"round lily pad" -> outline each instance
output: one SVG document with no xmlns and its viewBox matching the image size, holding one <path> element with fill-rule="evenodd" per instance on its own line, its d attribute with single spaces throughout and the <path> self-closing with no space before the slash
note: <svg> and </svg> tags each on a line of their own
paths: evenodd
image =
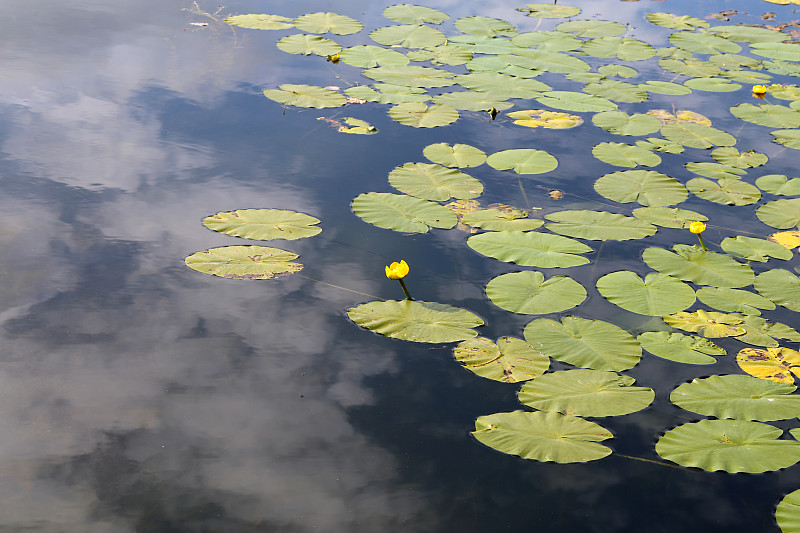
<svg viewBox="0 0 800 533">
<path fill-rule="evenodd" d="M 610 58 L 615 57 L 623 61 L 635 61 L 647 59 L 655 55 L 655 49 L 647 43 L 636 39 L 625 37 L 610 36 L 608 37 L 601 37 L 590 40 L 584 43 L 582 50 L 589 55 L 600 58 Z"/>
<path fill-rule="evenodd" d="M 592 39 L 602 37 L 611 37 L 620 35 L 626 32 L 626 26 L 618 22 L 603 20 L 574 20 L 561 23 L 556 27 L 559 32 L 571 33 L 578 37 Z"/>
<path fill-rule="evenodd" d="M 591 320 L 568 315 L 559 322 L 549 319 L 538 319 L 531 322 L 524 329 L 525 339 L 535 348 L 554 359 L 580 367 L 601 370 L 621 371 L 631 368 L 637 364 L 641 356 L 641 347 L 634 337 L 624 330 L 612 324 L 599 320 Z"/>
<path fill-rule="evenodd" d="M 610 132 L 618 135 L 635 136 L 646 135 L 660 130 L 661 126 L 661 122 L 656 118 L 652 116 L 640 113 L 629 115 L 623 111 L 618 110 L 596 113 L 592 118 L 593 124 Z"/>
<path fill-rule="evenodd" d="M 680 182 L 671 177 L 659 172 L 643 170 L 632 170 L 616 172 L 604 175 L 595 182 L 594 187 L 597 192 L 608 199 L 621 203 L 637 202 L 644 206 L 663 207 L 683 202 L 688 196 L 688 192 Z"/>
<path fill-rule="evenodd" d="M 797 128 L 800 124 L 800 111 L 793 110 L 785 106 L 770 104 L 762 104 L 757 106 L 749 103 L 742 103 L 730 108 L 731 113 L 735 116 L 743 120 L 756 124 L 774 128 Z"/>
<path fill-rule="evenodd" d="M 733 258 L 727 255 L 709 251 L 703 251 L 699 246 L 673 245 L 674 252 L 655 247 L 648 247 L 643 253 L 643 259 L 647 265 L 658 271 L 686 281 L 690 281 L 698 284 L 719 287 L 728 287 L 732 288 L 743 287 L 753 283 L 754 273 L 748 265 L 738 262 Z"/>
<path fill-rule="evenodd" d="M 765 192 L 776 195 L 783 196 L 795 196 L 800 195 L 800 178 L 793 178 L 789 179 L 787 176 L 778 174 L 770 174 L 758 178 L 755 182 L 756 186 Z"/>
<path fill-rule="evenodd" d="M 705 221 L 709 219 L 705 216 L 696 212 L 679 208 L 671 207 L 641 207 L 633 210 L 632 214 L 637 218 L 653 225 L 670 228 L 682 228 L 687 227 L 693 221 Z"/>
<path fill-rule="evenodd" d="M 435 68 L 410 65 L 388 65 L 367 69 L 361 72 L 363 75 L 371 79 L 388 84 L 412 87 L 444 87 L 452 85 L 456 83 L 453 79 L 453 74 L 448 71 Z"/>
<path fill-rule="evenodd" d="M 625 167 L 633 168 L 639 165 L 650 167 L 656 166 L 661 163 L 661 158 L 656 154 L 648 150 L 632 145 L 621 143 L 605 142 L 594 146 L 591 153 L 598 159 L 608 164 Z"/>
<path fill-rule="evenodd" d="M 292 19 L 282 16 L 270 14 L 246 14 L 242 15 L 231 16 L 224 19 L 227 24 L 251 29 L 274 30 L 290 28 L 294 26 Z"/>
<path fill-rule="evenodd" d="M 645 101 L 648 97 L 647 92 L 637 85 L 615 80 L 604 79 L 596 82 L 589 83 L 583 87 L 583 91 L 589 94 L 619 102 L 636 103 Z"/>
<path fill-rule="evenodd" d="M 661 437 L 656 445 L 656 451 L 662 458 L 687 467 L 696 467 L 708 471 L 716 471 L 758 473 L 786 468 L 800 461 L 800 441 L 779 439 L 783 431 L 776 427 L 758 422 L 739 420 L 702 420 L 673 428 Z"/>
<path fill-rule="evenodd" d="M 332 90 L 316 86 L 297 84 L 281 84 L 278 89 L 267 89 L 262 92 L 268 98 L 283 104 L 301 107 L 318 108 L 330 108 L 342 106 L 346 103 L 346 98 L 342 95 Z"/>
<path fill-rule="evenodd" d="M 723 131 L 713 127 L 699 124 L 679 122 L 664 125 L 661 130 L 662 135 L 667 139 L 688 147 L 704 149 L 716 146 L 734 146 L 737 140 L 731 135 Z"/>
<path fill-rule="evenodd" d="M 761 166 L 767 162 L 768 158 L 765 154 L 756 152 L 752 150 L 740 152 L 734 147 L 721 147 L 712 151 L 711 156 L 718 162 L 722 164 L 739 168 L 749 168 Z"/>
<path fill-rule="evenodd" d="M 550 461 L 558 463 L 571 463 L 586 462 L 603 458 L 612 453 L 611 449 L 597 442 L 613 438 L 612 433 L 598 425 L 580 418 L 553 412 L 536 412 L 514 411 L 506 413 L 499 413 L 478 417 L 475 424 L 476 429 L 472 434 L 478 441 L 501 452 L 539 461 Z"/>
<path fill-rule="evenodd" d="M 758 208 L 756 212 L 757 217 L 764 223 L 770 226 L 780 229 L 788 229 L 800 225 L 800 198 L 795 198 L 791 199 L 782 199 L 766 203 Z"/>
<path fill-rule="evenodd" d="M 532 149 L 511 149 L 493 153 L 487 159 L 487 164 L 492 167 L 499 170 L 507 170 L 512 169 L 519 174 L 539 174 L 548 172 L 554 170 L 558 165 L 557 159 L 547 152 L 542 150 Z"/>
<path fill-rule="evenodd" d="M 429 7 L 409 4 L 398 4 L 387 7 L 382 14 L 387 18 L 396 22 L 407 24 L 422 24 L 427 23 L 436 24 L 440 24 L 450 18 L 446 13 Z"/>
<path fill-rule="evenodd" d="M 400 46 L 411 49 L 437 46 L 446 42 L 446 37 L 442 32 L 428 26 L 413 24 L 404 24 L 383 27 L 372 31 L 370 34 L 370 38 L 377 43 L 389 46 Z"/>
<path fill-rule="evenodd" d="M 397 105 L 388 110 L 391 118 L 400 123 L 408 126 L 420 128 L 429 128 L 442 126 L 450 124 L 458 120 L 459 116 L 458 111 L 449 106 L 441 104 L 434 104 L 429 107 L 425 104 L 421 102 L 410 102 Z"/>
<path fill-rule="evenodd" d="M 618 271 L 602 276 L 596 283 L 598 291 L 608 300 L 618 306 L 633 313 L 652 316 L 660 316 L 678 312 L 691 306 L 695 301 L 695 294 L 692 288 L 679 280 L 665 274 L 655 273 L 649 273 L 643 281 L 636 273 L 629 271 Z"/>
<path fill-rule="evenodd" d="M 737 206 L 748 205 L 757 202 L 761 196 L 761 192 L 754 186 L 737 178 L 722 178 L 716 181 L 710 180 L 706 178 L 694 178 L 686 183 L 687 189 L 694 194 L 699 197 L 712 202 L 727 205 Z"/>
<path fill-rule="evenodd" d="M 318 12 L 302 15 L 294 20 L 294 24 L 299 30 L 311 33 L 322 34 L 330 32 L 339 35 L 347 35 L 359 32 L 363 27 L 360 22 L 350 17 L 334 13 L 326 12 Z"/>
<path fill-rule="evenodd" d="M 546 110 L 532 110 L 512 111 L 505 116 L 514 119 L 515 124 L 532 128 L 541 127 L 548 129 L 568 129 L 578 126 L 583 123 L 583 119 L 579 116 L 566 113 Z"/>
<path fill-rule="evenodd" d="M 321 220 L 299 212 L 275 209 L 242 209 L 233 211 L 221 212 L 203 219 L 203 224 L 209 229 L 228 235 L 250 239 L 263 240 L 281 239 L 292 240 L 314 236 L 322 231 L 317 225 Z"/>
<path fill-rule="evenodd" d="M 783 269 L 773 269 L 760 274 L 755 278 L 754 285 L 755 289 L 763 296 L 777 304 L 785 307 L 791 310 L 800 312 L 800 278 L 788 271 Z"/>
<path fill-rule="evenodd" d="M 781 529 L 782 533 L 795 533 L 800 532 L 800 488 L 786 495 L 779 503 L 776 510 L 775 517 L 778 524 Z"/>
<path fill-rule="evenodd" d="M 768 240 L 749 237 L 739 235 L 734 238 L 728 237 L 721 242 L 721 246 L 724 251 L 732 255 L 752 261 L 763 262 L 767 262 L 770 257 L 783 260 L 791 260 L 793 256 L 792 251 L 788 249 L 780 244 Z"/>
<path fill-rule="evenodd" d="M 348 309 L 348 317 L 355 323 L 376 333 L 392 338 L 415 342 L 436 343 L 445 343 L 464 340 L 478 335 L 473 328 L 483 325 L 483 320 L 469 311 L 440 303 L 432 302 L 400 300 L 370 302 Z"/>
<path fill-rule="evenodd" d="M 546 233 L 523 231 L 494 231 L 472 236 L 466 241 L 469 247 L 482 254 L 506 262 L 514 263 L 519 265 L 543 268 L 561 268 L 581 265 L 589 263 L 589 259 L 575 254 L 591 252 L 591 248 L 580 242 L 563 236 Z"/>
<path fill-rule="evenodd" d="M 692 332 L 696 332 L 705 337 L 710 338 L 717 338 L 733 336 L 738 336 L 746 333 L 746 329 L 742 326 L 744 319 L 740 316 L 736 314 L 728 314 L 699 310 L 693 313 L 683 311 L 662 317 L 669 326 Z"/>
<path fill-rule="evenodd" d="M 276 248 L 260 246 L 225 246 L 206 250 L 194 253 L 185 259 L 185 263 L 188 267 L 203 273 L 214 275 L 230 279 L 270 279 L 285 276 L 299 271 L 303 268 L 302 264 L 291 262 L 299 256 L 292 252 Z"/>
<path fill-rule="evenodd" d="M 551 222 L 546 225 L 547 229 L 556 233 L 572 237 L 593 240 L 627 240 L 643 238 L 654 234 L 658 230 L 655 226 L 632 217 L 603 211 L 570 210 L 551 213 L 544 217 Z"/>
<path fill-rule="evenodd" d="M 372 68 L 379 65 L 386 66 L 403 66 L 408 64 L 411 60 L 405 55 L 398 51 L 371 45 L 359 45 L 343 49 L 340 53 L 340 60 L 349 65 L 361 68 Z"/>
<path fill-rule="evenodd" d="M 513 312 L 523 314 L 544 314 L 560 312 L 577 306 L 586 299 L 587 294 L 583 286 L 568 276 L 554 276 L 546 280 L 543 274 L 537 271 L 525 271 L 502 274 L 489 281 L 486 287 L 486 293 L 489 299 L 500 308 Z"/>
<path fill-rule="evenodd" d="M 454 356 L 465 368 L 480 376 L 485 378 L 508 383 L 515 383 L 535 378 L 546 372 L 550 364 L 549 358 L 536 350 L 525 341 L 512 337 L 501 337 L 495 343 L 485 337 L 475 337 L 464 341 L 455 347 Z"/>
<path fill-rule="evenodd" d="M 705 338 L 673 332 L 659 331 L 661 332 L 646 332 L 639 335 L 637 339 L 643 349 L 658 357 L 680 363 L 703 365 L 713 364 L 717 361 L 713 356 L 721 356 L 726 354 L 725 350 Z"/>
<path fill-rule="evenodd" d="M 391 185 L 402 192 L 418 198 L 437 201 L 445 201 L 451 198 L 468 199 L 479 196 L 483 191 L 483 186 L 480 181 L 469 175 L 457 170 L 433 164 L 417 163 L 407 163 L 390 171 L 389 180 Z"/>
<path fill-rule="evenodd" d="M 760 309 L 771 310 L 775 308 L 775 304 L 766 298 L 757 294 L 744 290 L 727 288 L 703 287 L 697 291 L 696 295 L 699 300 L 708 306 L 723 312 L 740 313 L 750 315 L 760 315 Z"/>
<path fill-rule="evenodd" d="M 518 394 L 521 403 L 542 411 L 554 411 L 569 415 L 591 417 L 616 416 L 628 414 L 642 410 L 651 404 L 655 395 L 652 389 L 645 387 L 633 386 L 634 378 L 613 372 L 588 369 L 574 369 L 542 375 L 523 385 Z"/>
<path fill-rule="evenodd" d="M 318 55 L 323 57 L 338 54 L 341 50 L 341 46 L 334 41 L 317 35 L 301 34 L 293 34 L 285 37 L 279 40 L 276 44 L 279 49 L 287 53 L 301 55 Z"/>
<path fill-rule="evenodd" d="M 397 231 L 412 233 L 426 233 L 431 227 L 449 229 L 455 226 L 457 222 L 457 217 L 453 212 L 434 202 L 410 196 L 386 193 L 371 192 L 362 194 L 354 199 L 351 206 L 355 214 L 367 222 L 376 226 Z"/>
<path fill-rule="evenodd" d="M 546 91 L 540 96 L 535 98 L 542 104 L 557 109 L 581 112 L 596 112 L 613 110 L 617 109 L 617 105 L 608 99 L 583 93 L 567 91 Z"/>
</svg>

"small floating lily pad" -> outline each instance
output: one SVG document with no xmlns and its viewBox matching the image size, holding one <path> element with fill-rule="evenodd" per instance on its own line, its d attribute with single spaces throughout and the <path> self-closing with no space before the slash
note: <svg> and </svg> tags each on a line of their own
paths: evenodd
<svg viewBox="0 0 800 533">
<path fill-rule="evenodd" d="M 321 220 L 299 212 L 275 209 L 242 209 L 233 211 L 221 212 L 203 219 L 203 224 L 209 229 L 228 235 L 250 239 L 263 240 L 281 239 L 292 240 L 314 236 L 322 231 L 317 225 Z"/>
<path fill-rule="evenodd" d="M 712 202 L 726 205 L 739 206 L 752 204 L 758 201 L 761 197 L 761 192 L 754 186 L 742 180 L 738 178 L 721 178 L 715 181 L 705 178 L 696 178 L 689 180 L 686 184 L 687 189 L 694 194 L 699 197 Z"/>
<path fill-rule="evenodd" d="M 364 27 L 360 22 L 350 17 L 334 13 L 326 12 L 318 12 L 303 15 L 295 19 L 294 24 L 301 31 L 318 34 L 322 34 L 330 32 L 339 35 L 347 35 L 359 32 Z"/>
<path fill-rule="evenodd" d="M 616 305 L 630 312 L 652 316 L 660 316 L 678 312 L 691 306 L 695 301 L 695 293 L 691 287 L 675 278 L 662 273 L 648 273 L 643 281 L 636 273 L 629 271 L 618 271 L 610 273 L 599 278 L 596 284 L 601 295 Z"/>
<path fill-rule="evenodd" d="M 765 192 L 776 195 L 783 196 L 795 196 L 800 195 L 800 178 L 793 178 L 789 179 L 787 176 L 778 174 L 770 174 L 758 178 L 755 182 L 756 186 Z"/>
<path fill-rule="evenodd" d="M 412 233 L 426 233 L 431 227 L 449 229 L 455 226 L 457 222 L 457 217 L 453 212 L 434 202 L 410 196 L 386 193 L 371 192 L 362 194 L 355 198 L 352 203 L 353 212 L 365 221 L 376 226 L 397 231 Z"/>
<path fill-rule="evenodd" d="M 688 281 L 703 285 L 734 288 L 746 286 L 753 283 L 754 273 L 748 265 L 738 262 L 730 256 L 710 251 L 704 251 L 698 246 L 691 246 L 679 244 L 673 246 L 674 252 L 655 247 L 648 247 L 643 253 L 643 260 L 652 268 L 666 274 Z"/>
<path fill-rule="evenodd" d="M 655 234 L 657 230 L 655 226 L 637 219 L 619 214 L 602 211 L 576 210 L 568 210 L 548 214 L 544 217 L 550 222 L 546 226 L 550 231 L 567 236 L 592 240 L 627 240 L 643 238 Z"/>
<path fill-rule="evenodd" d="M 283 104 L 301 107 L 316 108 L 330 108 L 342 106 L 346 103 L 346 98 L 342 95 L 335 91 L 321 87 L 309 85 L 297 84 L 281 84 L 278 89 L 267 89 L 262 92 L 268 98 Z"/>
<path fill-rule="evenodd" d="M 637 202 L 644 206 L 663 207 L 683 202 L 688 196 L 688 192 L 680 182 L 671 177 L 659 172 L 643 170 L 632 170 L 616 172 L 604 175 L 595 182 L 594 187 L 597 192 L 608 199 L 621 203 Z"/>
<path fill-rule="evenodd" d="M 465 213 L 462 217 L 462 222 L 467 225 L 491 231 L 529 231 L 541 227 L 545 222 L 540 219 L 528 218 L 529 213 L 525 211 L 510 209 L 491 208 L 489 209 L 480 209 L 473 212 Z"/>
<path fill-rule="evenodd" d="M 285 276 L 299 271 L 303 268 L 302 264 L 291 262 L 299 256 L 292 252 L 276 248 L 260 246 L 225 246 L 206 250 L 194 253 L 185 259 L 185 263 L 188 267 L 203 273 L 231 279 L 270 279 Z"/>
<path fill-rule="evenodd" d="M 428 107 L 425 103 L 419 102 L 409 102 L 395 105 L 388 111 L 391 118 L 400 123 L 408 126 L 420 128 L 429 128 L 442 126 L 450 124 L 458 120 L 459 114 L 457 110 L 450 106 L 441 104 L 435 104 Z"/>
<path fill-rule="evenodd" d="M 658 357 L 681 363 L 703 365 L 713 364 L 717 361 L 713 356 L 722 356 L 726 354 L 725 350 L 705 338 L 673 332 L 659 331 L 661 332 L 645 332 L 636 337 L 643 349 Z"/>
<path fill-rule="evenodd" d="M 423 150 L 423 154 L 431 161 L 448 167 L 463 168 L 479 166 L 484 163 L 486 159 L 486 154 L 481 150 L 468 144 L 458 144 L 450 145 L 446 143 L 437 143 L 426 146 Z"/>
<path fill-rule="evenodd" d="M 621 143 L 605 142 L 594 146 L 591 153 L 598 159 L 606 163 L 613 165 L 632 168 L 641 165 L 649 167 L 656 166 L 661 163 L 661 158 L 656 154 L 643 148 L 637 146 Z"/>
<path fill-rule="evenodd" d="M 589 259 L 576 254 L 591 252 L 591 248 L 580 242 L 563 236 L 546 233 L 527 231 L 494 231 L 472 236 L 466 241 L 469 247 L 482 254 L 503 261 L 525 266 L 531 266 L 541 268 L 562 268 L 576 266 L 589 263 Z"/>
<path fill-rule="evenodd" d="M 773 269 L 760 274 L 755 278 L 754 285 L 755 289 L 763 296 L 778 304 L 783 306 L 791 310 L 800 312 L 800 278 L 787 270 L 781 269 Z"/>
<path fill-rule="evenodd" d="M 293 19 L 282 16 L 270 14 L 247 14 L 243 15 L 230 16 L 224 19 L 227 24 L 252 29 L 270 30 L 287 29 L 294 26 Z"/>
<path fill-rule="evenodd" d="M 692 221 L 705 221 L 709 219 L 705 216 L 696 212 L 679 208 L 671 207 L 643 207 L 632 210 L 633 216 L 654 225 L 669 228 L 682 228 L 687 227 Z"/>
<path fill-rule="evenodd" d="M 724 251 L 732 255 L 752 261 L 762 262 L 766 262 L 770 257 L 783 260 L 790 260 L 793 256 L 792 251 L 777 243 L 768 240 L 749 237 L 739 235 L 734 238 L 728 237 L 721 242 L 721 246 Z"/>
<path fill-rule="evenodd" d="M 577 306 L 586 299 L 587 294 L 583 286 L 568 276 L 554 276 L 546 280 L 543 274 L 537 271 L 524 271 L 502 274 L 489 281 L 486 287 L 486 295 L 494 304 L 503 309 L 520 314 L 544 314 L 560 312 Z"/>
<path fill-rule="evenodd" d="M 794 198 L 790 199 L 782 199 L 766 203 L 758 208 L 756 212 L 757 217 L 764 223 L 770 226 L 780 229 L 788 229 L 800 225 L 800 198 Z"/>
<path fill-rule="evenodd" d="M 536 174 L 545 173 L 554 170 L 558 165 L 557 159 L 547 152 L 542 150 L 532 149 L 511 149 L 493 153 L 487 159 L 487 164 L 492 167 L 499 170 L 508 170 L 512 169 L 518 174 Z"/>
<path fill-rule="evenodd" d="M 747 330 L 741 326 L 744 321 L 741 316 L 734 314 L 728 314 L 699 310 L 693 313 L 687 312 L 681 312 L 663 317 L 664 321 L 671 326 L 685 331 L 696 332 L 705 337 L 710 338 L 716 338 L 743 335 Z"/>
<path fill-rule="evenodd" d="M 698 299 L 705 304 L 720 311 L 734 313 L 741 313 L 749 315 L 760 315 L 760 309 L 771 310 L 775 308 L 775 304 L 766 298 L 755 293 L 739 289 L 708 287 L 701 287 L 696 294 Z"/>
<path fill-rule="evenodd" d="M 460 171 L 434 164 L 418 163 L 407 163 L 392 170 L 389 175 L 389 181 L 391 185 L 402 192 L 418 198 L 436 201 L 446 201 L 451 198 L 464 199 L 469 199 L 479 196 L 483 191 L 483 186 L 481 182 L 473 177 Z"/>
<path fill-rule="evenodd" d="M 279 49 L 287 53 L 299 55 L 316 55 L 324 57 L 338 54 L 341 50 L 341 46 L 333 40 L 321 37 L 317 35 L 303 34 L 292 34 L 281 39 L 275 44 Z"/>
<path fill-rule="evenodd" d="M 496 344 L 485 337 L 477 337 L 466 340 L 455 347 L 454 356 L 465 368 L 480 376 L 485 378 L 508 383 L 515 383 L 535 378 L 546 372 L 550 364 L 549 358 L 521 339 L 506 336 L 498 339 Z"/>
<path fill-rule="evenodd" d="M 369 330 L 391 338 L 415 342 L 440 343 L 459 341 L 478 336 L 473 328 L 483 325 L 483 320 L 471 312 L 464 309 L 434 302 L 399 300 L 369 302 L 355 307 L 348 310 L 348 316 L 355 323 Z"/>
</svg>

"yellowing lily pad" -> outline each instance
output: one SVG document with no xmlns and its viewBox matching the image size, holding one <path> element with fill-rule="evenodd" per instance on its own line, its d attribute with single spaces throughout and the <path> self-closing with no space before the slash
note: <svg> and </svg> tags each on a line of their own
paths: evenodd
<svg viewBox="0 0 800 533">
<path fill-rule="evenodd" d="M 790 250 L 800 246 L 800 231 L 787 231 L 783 232 L 778 232 L 770 235 L 768 239 L 781 245 Z"/>
<path fill-rule="evenodd" d="M 537 109 L 531 109 L 507 113 L 508 117 L 514 119 L 515 124 L 532 128 L 541 127 L 549 129 L 567 129 L 575 127 L 583 123 L 583 119 L 579 116 L 561 112 Z"/>
<path fill-rule="evenodd" d="M 480 376 L 485 378 L 508 383 L 515 383 L 535 378 L 546 372 L 550 364 L 549 358 L 524 341 L 513 337 L 501 337 L 495 343 L 485 337 L 476 337 L 464 341 L 455 347 L 454 356 L 465 368 Z"/>
<path fill-rule="evenodd" d="M 687 312 L 681 312 L 663 317 L 665 322 L 673 327 L 687 331 L 696 332 L 707 338 L 717 338 L 741 335 L 746 332 L 745 328 L 738 326 L 744 322 L 741 316 L 733 314 L 728 314 L 699 310 L 693 313 Z"/>
<path fill-rule="evenodd" d="M 781 383 L 793 384 L 796 376 L 800 376 L 800 353 L 789 348 L 777 346 L 779 347 L 751 348 L 742 349 L 737 355 L 737 362 L 742 370 L 755 377 Z"/>
</svg>

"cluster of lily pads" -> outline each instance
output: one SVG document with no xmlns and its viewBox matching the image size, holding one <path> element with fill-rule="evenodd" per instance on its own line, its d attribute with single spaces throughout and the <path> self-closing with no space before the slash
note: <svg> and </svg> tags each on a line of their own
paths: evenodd
<svg viewBox="0 0 800 533">
<path fill-rule="evenodd" d="M 448 36 L 434 26 L 449 20 L 447 13 L 421 6 L 400 3 L 383 11 L 394 24 L 369 32 L 371 42 L 345 48 L 322 34 L 357 35 L 364 27 L 356 19 L 333 13 L 311 13 L 294 19 L 272 14 L 237 15 L 225 20 L 231 25 L 264 30 L 301 30 L 277 41 L 279 50 L 355 67 L 374 83 L 345 89 L 286 83 L 263 94 L 286 106 L 324 109 L 373 103 L 389 105 L 388 116 L 402 124 L 423 129 L 453 124 L 464 113 L 485 113 L 522 127 L 558 129 L 589 127 L 577 113 L 591 113 L 591 124 L 621 138 L 640 137 L 634 142 L 600 142 L 591 151 L 603 163 L 628 169 L 602 175 L 593 185 L 600 198 L 619 204 L 617 211 L 576 209 L 548 212 L 541 220 L 510 206 L 480 206 L 484 184 L 463 170 L 484 165 L 516 175 L 538 175 L 556 170 L 559 159 L 544 150 L 518 147 L 489 154 L 471 145 L 435 143 L 423 149 L 428 162 L 408 162 L 389 172 L 388 183 L 399 192 L 365 192 L 354 199 L 351 208 L 359 218 L 377 227 L 407 233 L 468 228 L 467 246 L 481 255 L 531 269 L 499 275 L 485 285 L 486 296 L 500 309 L 523 315 L 564 314 L 587 300 L 587 288 L 568 275 L 547 275 L 546 269 L 587 265 L 595 242 L 642 240 L 663 229 L 678 229 L 709 220 L 704 214 L 676 207 L 691 195 L 735 209 L 762 201 L 763 194 L 792 197 L 763 202 L 755 211 L 760 222 L 779 231 L 767 239 L 739 235 L 723 239 L 717 252 L 690 244 L 645 248 L 641 259 L 653 271 L 643 276 L 624 269 L 597 278 L 595 290 L 611 303 L 633 314 L 663 318 L 663 327 L 634 336 L 610 322 L 567 315 L 558 320 L 537 317 L 525 326 L 522 339 L 508 336 L 493 341 L 477 335 L 483 320 L 472 312 L 442 303 L 406 300 L 369 302 L 347 310 L 352 322 L 387 337 L 417 342 L 458 343 L 453 355 L 467 369 L 484 378 L 522 385 L 517 398 L 529 409 L 478 417 L 473 436 L 494 449 L 529 459 L 567 463 L 596 460 L 613 453 L 604 443 L 614 435 L 588 418 L 626 415 L 648 407 L 655 392 L 621 373 L 635 366 L 645 352 L 680 364 L 711 365 L 727 351 L 709 339 L 730 337 L 743 343 L 736 360 L 747 375 L 714 375 L 678 386 L 669 397 L 676 406 L 710 418 L 669 429 L 655 444 L 658 456 L 683 466 L 731 472 L 764 472 L 788 467 L 800 461 L 800 428 L 790 430 L 791 440 L 769 422 L 799 417 L 800 395 L 793 394 L 795 376 L 800 376 L 800 353 L 784 344 L 800 342 L 800 332 L 759 316 L 779 306 L 800 312 L 800 278 L 786 268 L 769 268 L 775 261 L 791 261 L 800 242 L 800 179 L 772 173 L 750 180 L 747 173 L 768 163 L 766 154 L 734 148 L 738 140 L 695 111 L 655 109 L 629 115 L 617 105 L 644 103 L 651 95 L 682 96 L 696 91 L 726 92 L 761 83 L 767 92 L 746 90 L 749 101 L 729 108 L 733 117 L 769 129 L 775 143 L 800 150 L 800 87 L 772 83 L 773 75 L 800 75 L 800 45 L 785 42 L 789 35 L 762 27 L 728 24 L 712 26 L 702 19 L 660 12 L 647 14 L 648 22 L 671 30 L 668 47 L 659 48 L 629 36 L 629 27 L 614 21 L 579 19 L 579 8 L 553 4 L 528 4 L 518 10 L 541 19 L 570 18 L 547 31 L 520 32 L 506 21 L 482 16 L 466 17 L 453 22 L 460 34 Z M 185 263 L 202 272 L 238 279 L 264 279 L 300 270 L 291 251 L 255 246 L 229 246 L 192 254 Z M 210 229 L 249 239 L 291 239 L 316 235 L 318 220 L 302 213 L 267 209 L 219 213 L 203 220 Z M 709 154 L 711 160 L 686 162 L 684 167 L 697 176 L 685 182 L 651 169 L 687 150 L 697 158 Z M 785 531 L 799 531 L 800 490 L 780 503 L 777 519 Z M 630 83 L 640 72 L 629 65 L 605 64 L 593 68 L 594 59 L 639 62 L 652 71 L 655 57 L 662 79 Z M 378 133 L 372 125 L 355 117 L 321 117 L 346 133 Z M 563 75 L 562 84 L 583 83 L 579 91 L 557 90 L 535 78 L 545 73 Z M 548 108 L 505 111 L 532 100 Z M 577 367 L 548 373 L 551 359 Z M 699 300 L 705 309 L 687 312 Z"/>
</svg>

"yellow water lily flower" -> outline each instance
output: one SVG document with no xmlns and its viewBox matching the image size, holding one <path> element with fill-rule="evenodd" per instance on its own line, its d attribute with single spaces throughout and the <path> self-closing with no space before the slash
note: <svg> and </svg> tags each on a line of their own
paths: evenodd
<svg viewBox="0 0 800 533">
<path fill-rule="evenodd" d="M 761 98 L 767 93 L 767 87 L 766 87 L 762 85 L 754 85 L 752 88 L 752 95 Z"/>
<path fill-rule="evenodd" d="M 699 234 L 703 232 L 706 228 L 706 224 L 702 222 L 698 221 L 694 221 L 689 225 L 689 229 L 692 233 L 697 234 Z"/>
<path fill-rule="evenodd" d="M 400 280 L 408 274 L 410 269 L 407 263 L 403 259 L 399 262 L 394 262 L 390 265 L 385 267 L 386 277 L 393 280 Z"/>
</svg>

